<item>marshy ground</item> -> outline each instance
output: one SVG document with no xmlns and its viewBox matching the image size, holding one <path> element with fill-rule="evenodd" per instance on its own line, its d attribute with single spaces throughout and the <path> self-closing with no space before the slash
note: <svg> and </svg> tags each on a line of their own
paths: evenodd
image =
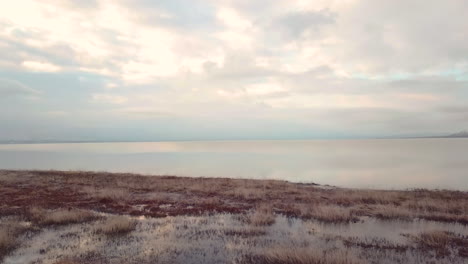
<svg viewBox="0 0 468 264">
<path fill-rule="evenodd" d="M 468 263 L 468 192 L 418 189 L 403 191 L 363 190 L 338 188 L 273 180 L 255 180 L 212 178 L 194 178 L 84 172 L 44 171 L 0 171 L 0 263 L 49 263 L 53 264 L 96 263 L 344 263 Z"/>
</svg>

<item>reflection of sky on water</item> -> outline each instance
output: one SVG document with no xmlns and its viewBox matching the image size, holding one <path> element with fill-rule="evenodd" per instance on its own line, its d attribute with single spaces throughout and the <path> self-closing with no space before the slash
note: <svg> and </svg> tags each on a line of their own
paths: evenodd
<svg viewBox="0 0 468 264">
<path fill-rule="evenodd" d="M 395 188 L 419 187 L 468 189 L 468 139 L 401 139 L 399 140 L 348 140 L 326 141 L 259 141 L 207 142 L 98 143 L 49 144 L 0 145 L 0 168 L 9 169 L 42 169 L 91 170 L 121 172 L 133 172 L 153 174 L 168 174 L 190 176 L 258 178 L 271 178 L 355 187 Z"/>
<path fill-rule="evenodd" d="M 55 263 L 58 256 L 83 256 L 90 252 L 99 252 L 122 263 L 231 263 L 233 259 L 267 248 L 287 247 L 285 248 L 304 247 L 310 250 L 344 250 L 343 244 L 329 239 L 338 236 L 345 238 L 358 238 L 362 241 L 368 241 L 375 238 L 399 245 L 411 245 L 410 240 L 401 234 L 417 234 L 421 232 L 442 231 L 452 232 L 463 237 L 468 235 L 468 227 L 460 224 L 425 221 L 382 221 L 371 218 L 365 218 L 356 223 L 342 224 L 328 224 L 312 220 L 308 221 L 277 215 L 275 223 L 271 226 L 261 227 L 248 226 L 235 215 L 220 214 L 200 217 L 184 216 L 158 218 L 139 218 L 136 230 L 125 236 L 103 237 L 94 231 L 101 223 L 101 221 L 43 229 L 24 241 L 23 246 L 8 256 L 3 263 L 10 264 L 37 263 Z M 372 254 L 379 260 L 370 263 L 462 263 L 459 258 L 431 261 L 418 255 L 418 251 L 384 251 L 385 256 L 379 256 L 379 250 L 371 250 Z M 260 231 L 266 234 L 247 236 L 226 234 L 245 231 Z M 348 247 L 344 249 L 353 255 L 360 255 L 361 250 L 370 251 L 366 248 Z M 395 261 L 399 255 L 404 261 Z M 391 262 L 382 262 L 383 259 L 391 259 Z M 415 256 L 418 261 L 410 261 Z M 423 256 L 431 256 L 423 252 Z"/>
</svg>

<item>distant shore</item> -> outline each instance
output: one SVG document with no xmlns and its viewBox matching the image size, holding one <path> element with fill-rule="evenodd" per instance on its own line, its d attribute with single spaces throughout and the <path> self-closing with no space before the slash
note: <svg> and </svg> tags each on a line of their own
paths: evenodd
<svg viewBox="0 0 468 264">
<path fill-rule="evenodd" d="M 364 140 L 387 139 L 397 139 L 440 138 L 468 138 L 468 132 L 460 132 L 460 133 L 441 135 L 412 136 L 386 136 L 364 137 L 356 137 L 324 138 L 280 138 L 264 139 L 260 138 L 244 139 L 217 139 L 213 140 L 207 139 L 178 139 L 156 140 L 147 139 L 137 140 L 0 140 L 0 144 L 62 144 L 85 143 L 128 143 L 151 142 L 208 142 L 212 141 L 219 142 L 242 141 L 297 141 L 320 140 Z"/>
</svg>

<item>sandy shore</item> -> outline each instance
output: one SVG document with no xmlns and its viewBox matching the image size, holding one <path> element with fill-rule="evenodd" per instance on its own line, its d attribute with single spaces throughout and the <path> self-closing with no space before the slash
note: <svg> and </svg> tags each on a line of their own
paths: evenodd
<svg viewBox="0 0 468 264">
<path fill-rule="evenodd" d="M 0 257 L 6 263 L 389 263 L 466 263 L 468 259 L 468 192 L 423 189 L 402 191 L 362 190 L 327 187 L 313 184 L 304 184 L 273 180 L 255 180 L 212 178 L 195 178 L 85 172 L 43 171 L 5 171 L 0 171 Z"/>
</svg>

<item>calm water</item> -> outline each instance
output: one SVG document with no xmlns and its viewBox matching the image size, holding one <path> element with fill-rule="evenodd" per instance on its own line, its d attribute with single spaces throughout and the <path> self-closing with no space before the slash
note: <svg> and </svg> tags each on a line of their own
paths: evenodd
<svg viewBox="0 0 468 264">
<path fill-rule="evenodd" d="M 245 141 L 181 142 L 95 143 L 0 145 L 0 169 L 47 169 L 125 172 L 135 172 L 149 174 L 165 174 L 189 176 L 284 179 L 299 182 L 312 182 L 349 187 L 390 188 L 395 189 L 420 187 L 433 188 L 443 188 L 468 190 L 468 139 L 393 139 L 389 140 L 328 140 L 298 141 Z"/>
</svg>

